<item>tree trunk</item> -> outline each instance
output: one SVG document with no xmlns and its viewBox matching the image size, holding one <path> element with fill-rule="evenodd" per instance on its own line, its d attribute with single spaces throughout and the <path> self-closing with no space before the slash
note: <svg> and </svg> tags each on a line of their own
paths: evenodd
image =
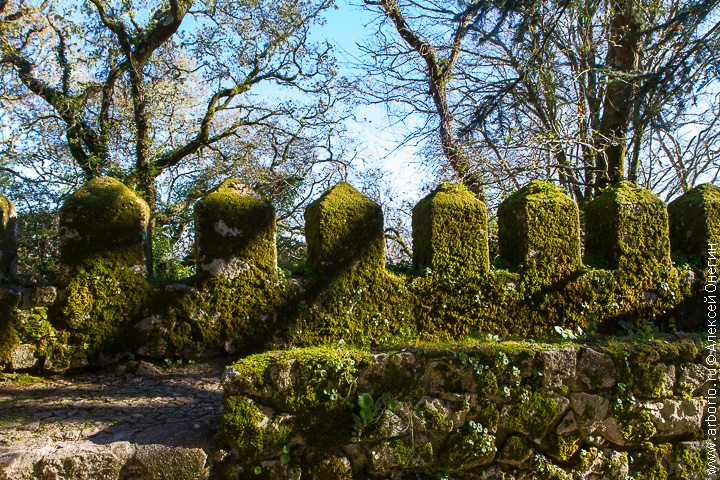
<svg viewBox="0 0 720 480">
<path fill-rule="evenodd" d="M 627 136 L 634 91 L 634 72 L 638 67 L 642 21 L 636 0 L 611 0 L 610 7 L 611 19 L 606 67 L 612 70 L 607 86 L 603 103 L 603 114 L 599 132 L 600 134 L 597 165 L 599 170 L 597 180 L 599 188 L 623 180 Z"/>
</svg>

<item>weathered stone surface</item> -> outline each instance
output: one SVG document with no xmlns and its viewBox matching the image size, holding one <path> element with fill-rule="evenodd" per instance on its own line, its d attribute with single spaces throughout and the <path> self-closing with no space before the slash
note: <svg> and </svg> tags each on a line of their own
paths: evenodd
<svg viewBox="0 0 720 480">
<path fill-rule="evenodd" d="M 597 448 L 591 448 L 581 452 L 579 456 L 581 459 L 582 467 L 577 478 L 584 480 L 592 480 L 623 479 L 628 478 L 629 470 L 629 460 L 627 452 L 620 452 L 609 450 L 601 450 Z"/>
<path fill-rule="evenodd" d="M 706 387 L 710 381 L 710 370 L 705 366 L 698 364 L 688 364 L 680 368 L 680 370 L 677 385 L 680 390 L 687 389 L 692 394 L 703 394 Z"/>
<path fill-rule="evenodd" d="M 60 442 L 32 451 L 8 450 L 0 451 L 0 479 L 7 480 L 151 480 L 174 480 L 178 479 L 203 480 L 208 478 L 209 472 L 206 466 L 206 453 L 200 448 L 177 448 L 160 445 L 134 445 L 129 442 L 124 441 L 101 445 L 88 442 L 76 443 Z"/>
<path fill-rule="evenodd" d="M 545 351 L 537 355 L 542 366 L 543 380 L 543 387 L 550 389 L 558 389 L 563 387 L 572 385 L 576 372 L 576 353 L 573 347 L 565 347 L 567 348 Z"/>
<path fill-rule="evenodd" d="M 162 445 L 140 445 L 136 447 L 135 454 L 131 461 L 124 466 L 121 475 L 130 476 L 130 472 L 138 478 L 157 480 L 174 480 L 178 479 L 197 480 L 207 479 L 209 474 L 208 468 L 206 467 L 207 455 L 202 449 L 194 448 L 171 447 Z"/>
<path fill-rule="evenodd" d="M 620 425 L 616 417 L 612 416 L 608 416 L 599 426 L 599 431 L 603 438 L 616 445 L 623 446 L 627 445 L 627 441 L 624 436 Z"/>
<path fill-rule="evenodd" d="M 348 458 L 341 455 L 333 455 L 310 467 L 302 476 L 312 480 L 350 480 L 353 478 L 352 473 L 352 467 Z"/>
<path fill-rule="evenodd" d="M 616 381 L 615 365 L 611 358 L 590 348 L 585 347 L 581 349 L 577 366 L 577 375 L 575 381 L 575 390 L 583 390 L 587 389 L 592 390 L 608 388 L 614 385 Z"/>
<path fill-rule="evenodd" d="M 369 438 L 391 438 L 400 436 L 407 432 L 408 428 L 404 421 L 397 415 L 389 410 L 384 410 L 379 416 L 377 423 L 373 428 L 374 432 L 369 435 Z"/>
<path fill-rule="evenodd" d="M 708 243 L 720 244 L 720 187 L 712 184 L 705 184 L 697 186 L 672 202 L 668 206 L 670 238 L 673 253 L 681 253 L 703 257 L 708 257 Z"/>
<path fill-rule="evenodd" d="M 345 182 L 341 182 L 325 193 L 305 209 L 305 228 L 309 260 L 316 272 L 325 275 L 331 275 L 341 269 L 358 268 L 375 270 L 385 268 L 385 248 L 382 209 L 378 204 Z"/>
<path fill-rule="evenodd" d="M 545 393 L 535 392 L 528 400 L 512 405 L 504 406 L 500 417 L 499 429 L 523 434 L 534 441 L 539 442 L 544 438 L 546 434 L 555 428 L 557 423 L 565 413 L 570 402 L 566 398 L 555 393 Z"/>
<path fill-rule="evenodd" d="M 586 205 L 586 256 L 602 258 L 612 267 L 634 276 L 647 277 L 648 272 L 656 272 L 670 265 L 670 243 L 668 229 L 668 217 L 666 205 L 650 191 L 629 182 L 621 182 L 605 191 Z"/>
<path fill-rule="evenodd" d="M 607 414 L 610 403 L 605 396 L 583 393 L 575 393 L 570 396 L 570 400 L 572 408 L 576 415 L 581 431 L 586 435 L 591 435 L 601 425 Z"/>
<path fill-rule="evenodd" d="M 249 187 L 238 180 L 231 179 L 224 182 L 195 206 L 195 223 L 197 258 L 197 274 L 200 282 L 215 277 L 231 281 L 252 267 L 274 277 L 277 273 L 276 230 L 276 221 L 274 207 L 270 202 L 262 198 Z"/>
<path fill-rule="evenodd" d="M 711 440 L 699 441 L 680 442 L 674 445 L 669 463 L 669 472 L 674 478 L 692 480 L 697 480 L 714 479 L 720 478 L 720 456 L 717 455 L 717 448 L 713 445 Z M 715 459 L 714 464 L 711 459 L 713 455 Z"/>
<path fill-rule="evenodd" d="M 568 433 L 572 433 L 578 431 L 578 424 L 575 413 L 573 411 L 569 411 L 557 426 L 556 431 L 557 435 L 564 435 Z"/>
<path fill-rule="evenodd" d="M 37 358 L 35 354 L 35 349 L 32 345 L 22 344 L 12 348 L 10 355 L 10 365 L 13 370 L 29 369 L 35 366 L 37 362 Z"/>
<path fill-rule="evenodd" d="M 56 287 L 48 285 L 34 285 L 27 289 L 27 290 L 23 296 L 23 308 L 28 309 L 38 307 L 46 307 L 51 305 L 57 300 L 57 291 Z"/>
<path fill-rule="evenodd" d="M 633 379 L 632 389 L 633 393 L 639 396 L 649 398 L 659 398 L 671 396 L 675 385 L 676 373 L 675 366 L 662 363 L 654 363 L 656 364 L 642 365 Z"/>
<path fill-rule="evenodd" d="M 113 371 L 97 371 L 66 379 L 41 379 L 25 375 L 16 379 L 0 376 L 0 480 L 167 480 L 188 479 L 199 480 L 208 478 L 207 454 L 212 451 L 220 420 L 221 406 L 219 378 L 220 369 L 209 364 L 158 369 L 156 375 L 142 375 L 134 361 L 119 366 Z"/>
<path fill-rule="evenodd" d="M 137 270 L 137 273 L 144 273 L 146 266 L 145 256 L 149 215 L 149 208 L 143 200 L 118 180 L 107 177 L 97 177 L 84 185 L 69 197 L 60 209 L 60 242 L 61 288 L 67 284 L 68 276 L 74 269 L 90 263 L 96 263 L 99 258 L 112 258 L 112 262 L 117 262 L 118 266 Z"/>
<path fill-rule="evenodd" d="M 651 417 L 657 431 L 658 436 L 666 437 L 679 436 L 690 433 L 700 431 L 702 427 L 702 420 L 705 407 L 707 401 L 700 399 L 686 399 L 682 400 L 666 400 L 663 402 L 651 403 L 647 405 L 647 410 Z"/>
</svg>

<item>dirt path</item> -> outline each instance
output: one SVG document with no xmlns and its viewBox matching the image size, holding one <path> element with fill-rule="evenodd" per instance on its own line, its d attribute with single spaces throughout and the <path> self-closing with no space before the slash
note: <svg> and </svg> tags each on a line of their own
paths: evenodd
<svg viewBox="0 0 720 480">
<path fill-rule="evenodd" d="M 221 414 L 221 389 L 219 381 L 224 364 L 220 362 L 162 368 L 143 362 L 129 362 L 111 370 L 53 379 L 39 379 L 25 375 L 6 375 L 0 378 L 0 479 L 123 479 L 198 479 L 207 477 L 208 455 L 212 452 Z"/>
</svg>

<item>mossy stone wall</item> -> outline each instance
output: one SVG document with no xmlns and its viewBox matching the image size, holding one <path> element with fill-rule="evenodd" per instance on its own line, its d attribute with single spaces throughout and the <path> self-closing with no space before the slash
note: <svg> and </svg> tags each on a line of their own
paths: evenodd
<svg viewBox="0 0 720 480">
<path fill-rule="evenodd" d="M 201 282 L 211 277 L 221 277 L 231 280 L 241 272 L 248 269 L 252 266 L 273 276 L 277 274 L 276 223 L 274 208 L 270 202 L 262 198 L 238 180 L 226 180 L 214 191 L 198 202 L 195 208 L 195 220 L 197 277 Z"/>
<path fill-rule="evenodd" d="M 484 203 L 465 187 L 457 184 L 444 183 L 416 204 L 412 212 L 413 262 L 414 270 L 419 273 L 427 272 L 427 269 L 451 276 L 464 277 L 486 276 L 490 269 L 489 263 L 487 210 Z"/>
<path fill-rule="evenodd" d="M 704 184 L 696 187 L 687 192 L 669 204 L 668 208 L 671 246 L 673 254 L 678 253 L 706 258 L 710 242 L 720 247 L 720 188 L 712 184 Z"/>
<path fill-rule="evenodd" d="M 98 177 L 69 197 L 61 218 L 63 272 L 57 301 L 47 313 L 59 345 L 41 345 L 32 337 L 14 338 L 13 342 L 35 346 L 39 364 L 64 365 L 94 363 L 128 352 L 164 358 L 258 351 L 265 348 L 314 345 L 327 342 L 367 345 L 488 335 L 536 337 L 556 333 L 556 326 L 575 332 L 578 328 L 617 333 L 621 325 L 641 331 L 663 325 L 686 331 L 702 324 L 698 309 L 690 310 L 699 292 L 698 273 L 685 266 L 675 267 L 669 262 L 665 207 L 646 190 L 625 184 L 610 189 L 588 207 L 588 253 L 607 246 L 607 255 L 615 255 L 618 269 L 607 260 L 590 266 L 580 264 L 576 206 L 563 191 L 549 184 L 533 182 L 513 195 L 500 207 L 503 251 L 514 269 L 488 268 L 484 206 L 462 187 L 444 184 L 415 208 L 416 266 L 425 265 L 419 275 L 394 274 L 385 269 L 382 211 L 378 205 L 344 182 L 322 195 L 305 211 L 310 269 L 304 276 L 281 277 L 276 266 L 274 214 L 270 205 L 234 179 L 225 183 L 197 204 L 199 276 L 172 284 L 151 284 L 145 279 L 144 256 L 148 209 L 134 193 L 115 180 Z"/>
<path fill-rule="evenodd" d="M 536 285 L 547 285 L 562 280 L 582 267 L 579 216 L 577 205 L 572 198 L 560 188 L 551 183 L 534 180 L 508 197 L 498 208 L 499 245 L 501 257 L 510 263 L 513 267 L 522 269 L 525 276 L 532 276 Z"/>
<path fill-rule="evenodd" d="M 333 276 L 346 269 L 385 269 L 385 250 L 382 209 L 378 204 L 362 194 L 346 182 L 341 182 L 333 187 L 305 209 L 305 231 L 310 265 L 320 276 Z"/>
<path fill-rule="evenodd" d="M 651 272 L 656 272 L 671 264 L 667 209 L 664 203 L 648 190 L 628 182 L 622 182 L 607 189 L 586 206 L 586 257 L 599 257 L 613 267 L 632 276 L 649 277 Z"/>
<path fill-rule="evenodd" d="M 217 466 L 220 478 L 253 478 L 270 479 L 317 478 L 315 471 L 337 471 L 342 479 L 465 478 L 629 478 L 644 479 L 705 478 L 709 445 L 703 426 L 709 371 L 702 362 L 701 344 L 688 340 L 632 342 L 609 340 L 602 343 L 548 344 L 516 342 L 423 344 L 397 351 L 374 352 L 342 347 L 322 347 L 265 353 L 245 358 L 228 367 L 223 378 L 224 408 L 221 438 L 229 455 Z"/>
<path fill-rule="evenodd" d="M 17 272 L 17 220 L 16 211 L 13 203 L 4 196 L 0 195 L 0 282 L 9 280 L 14 278 Z"/>
<path fill-rule="evenodd" d="M 132 350 L 131 326 L 146 306 L 152 287 L 145 278 L 146 268 L 145 248 L 149 211 L 147 204 L 137 195 L 117 180 L 105 177 L 98 177 L 88 182 L 69 197 L 60 210 L 60 254 L 61 270 L 59 300 L 51 312 L 51 319 L 56 326 L 71 331 L 69 342 L 72 347 L 68 355 L 74 357 L 85 357 L 99 361 L 114 354 Z"/>
</svg>

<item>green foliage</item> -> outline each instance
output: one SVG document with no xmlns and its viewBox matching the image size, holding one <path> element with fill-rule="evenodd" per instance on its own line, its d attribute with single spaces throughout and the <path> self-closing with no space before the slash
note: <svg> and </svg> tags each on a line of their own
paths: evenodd
<svg viewBox="0 0 720 480">
<path fill-rule="evenodd" d="M 19 213 L 17 218 L 18 226 L 18 277 L 25 282 L 53 282 L 57 280 L 59 271 L 59 241 L 58 218 L 57 212 L 51 210 L 39 209 L 32 211 Z"/>
<path fill-rule="evenodd" d="M 398 406 L 397 400 L 392 399 L 388 393 L 383 393 L 381 397 L 375 401 L 370 393 L 364 392 L 358 395 L 356 400 L 357 412 L 353 414 L 353 426 L 356 438 L 358 439 L 362 437 L 365 428 L 377 421 L 378 415 L 386 408 L 392 411 L 396 410 Z"/>
</svg>

